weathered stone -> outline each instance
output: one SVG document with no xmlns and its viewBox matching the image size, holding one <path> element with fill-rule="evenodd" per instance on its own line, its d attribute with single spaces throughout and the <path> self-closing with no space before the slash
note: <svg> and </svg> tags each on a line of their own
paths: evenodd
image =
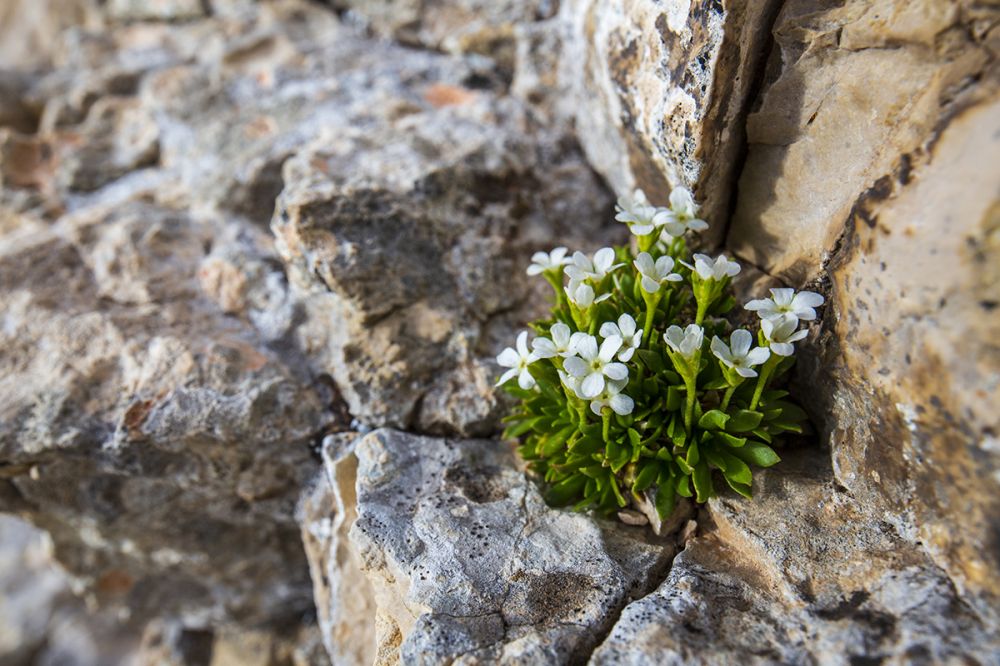
<svg viewBox="0 0 1000 666">
<path fill-rule="evenodd" d="M 0 337 L 4 351 L 0 358 L 0 461 L 15 472 L 2 478 L 4 510 L 16 511 L 51 532 L 59 560 L 105 603 L 126 603 L 136 617 L 174 613 L 197 627 L 209 622 L 265 622 L 297 616 L 309 608 L 308 575 L 293 516 L 297 496 L 314 469 L 307 445 L 330 419 L 320 390 L 313 386 L 295 349 L 272 347 L 251 323 L 250 306 L 241 318 L 227 316 L 202 293 L 196 276 L 209 241 L 223 242 L 225 234 L 186 214 L 147 203 L 116 204 L 113 210 L 89 208 L 68 216 L 47 231 L 7 236 L 0 251 Z M 253 246 L 247 242 L 241 254 L 253 256 Z M 101 581 L 113 578 L 118 584 L 102 587 Z"/>
<path fill-rule="evenodd" d="M 325 134 L 284 163 L 284 188 L 272 224 L 295 285 L 315 293 L 313 322 L 335 321 L 339 324 L 306 331 L 304 346 L 335 378 L 354 415 L 369 424 L 412 427 L 425 432 L 490 433 L 496 426 L 500 404 L 491 386 L 496 370 L 492 360 L 500 336 L 512 336 L 510 324 L 523 319 L 544 301 L 524 305 L 531 286 L 523 272 L 531 252 L 556 237 L 561 244 L 585 247 L 601 236 L 610 201 L 572 143 L 540 132 L 518 101 L 464 86 L 474 71 L 465 62 L 427 53 L 398 53 L 395 46 L 376 57 L 367 44 L 363 55 L 355 51 L 356 44 L 344 39 L 339 48 L 354 69 L 340 72 L 343 78 L 362 77 L 365 88 L 346 87 L 312 109 L 325 119 Z"/>
<path fill-rule="evenodd" d="M 45 533 L 11 516 L 1 515 L 0 520 L 0 666 L 19 666 L 30 663 L 44 665 L 66 663 L 97 666 L 102 663 L 126 663 L 137 647 L 134 632 L 125 622 L 121 622 L 109 613 L 94 612 L 71 593 L 73 582 L 52 558 L 52 542 Z M 9 470 L 0 467 L 0 478 Z"/>
<path fill-rule="evenodd" d="M 324 468 L 312 491 L 303 498 L 299 516 L 306 553 L 309 560 L 319 625 L 327 653 L 333 664 L 367 666 L 376 662 L 376 641 L 377 607 L 373 588 L 362 569 L 363 561 L 348 539 L 348 533 L 357 517 L 357 502 L 355 486 L 358 462 L 353 453 L 353 444 L 358 435 L 353 432 L 327 437 L 322 450 Z"/>
<path fill-rule="evenodd" d="M 737 252 L 795 285 L 821 276 L 829 281 L 829 305 L 820 337 L 803 350 L 799 387 L 831 448 L 835 476 L 857 501 L 887 515 L 909 544 L 920 544 L 957 587 L 963 600 L 985 616 L 995 615 L 1000 594 L 995 573 L 1000 567 L 996 530 L 1000 422 L 992 405 L 1000 401 L 1000 358 L 992 342 L 1000 332 L 994 310 L 1000 302 L 997 235 L 1000 174 L 995 161 L 999 94 L 997 8 L 926 2 L 848 2 L 829 9 L 792 1 L 784 6 L 775 29 L 777 45 L 759 108 L 748 121 L 750 148 L 730 240 Z"/>
<path fill-rule="evenodd" d="M 110 0 L 106 10 L 110 17 L 122 20 L 181 20 L 198 18 L 204 16 L 208 4 L 202 0 Z"/>
<path fill-rule="evenodd" d="M 143 108 L 136 98 L 103 97 L 89 108 L 86 119 L 78 130 L 61 132 L 52 142 L 56 151 L 56 178 L 59 186 L 72 190 L 93 191 L 133 170 L 154 164 L 158 157 L 158 129 L 148 109 Z"/>
<path fill-rule="evenodd" d="M 664 664 L 797 663 L 852 664 L 874 660 L 886 663 L 994 663 L 1000 655 L 1000 639 L 995 626 L 963 601 L 948 578 L 908 535 L 838 487 L 821 451 L 787 452 L 781 466 L 755 474 L 755 500 L 727 497 L 712 500 L 708 506 L 709 526 L 676 557 L 669 575 L 656 592 L 627 606 L 609 637 L 593 655 L 593 664 Z"/>
<path fill-rule="evenodd" d="M 780 3 L 773 0 L 746 2 L 660 2 L 641 0 L 619 3 L 596 0 L 572 0 L 561 3 L 560 15 L 568 25 L 562 74 L 581 141 L 591 163 L 620 195 L 641 186 L 654 204 L 665 205 L 672 186 L 685 185 L 704 203 L 702 213 L 712 226 L 703 239 L 709 246 L 721 242 L 729 214 L 732 186 L 743 145 L 745 115 L 756 74 L 764 55 L 771 19 Z"/>
<path fill-rule="evenodd" d="M 771 273 L 799 284 L 816 276 L 832 251 L 859 194 L 899 167 L 901 158 L 928 142 L 955 95 L 993 59 L 989 45 L 971 29 L 974 18 L 958 3 L 898 1 L 876 3 L 854 0 L 821 10 L 806 0 L 786 2 L 774 28 L 776 48 L 771 57 L 769 81 L 747 123 L 749 154 L 740 182 L 739 201 L 728 242 L 735 251 Z"/>
<path fill-rule="evenodd" d="M 657 540 L 646 530 L 597 521 L 586 516 L 547 508 L 533 482 L 517 470 L 512 449 L 496 441 L 450 440 L 414 436 L 390 430 L 379 430 L 363 438 L 338 460 L 327 459 L 327 482 L 331 488 L 357 488 L 356 509 L 343 502 L 327 520 L 336 527 L 321 529 L 322 513 L 311 520 L 320 533 L 335 534 L 336 553 L 344 553 L 343 533 L 349 526 L 350 543 L 373 590 L 360 596 L 375 600 L 375 663 L 447 663 L 452 661 L 506 663 L 568 663 L 586 656 L 615 621 L 618 609 L 655 586 L 675 551 L 672 540 Z M 322 574 L 327 592 L 317 597 L 331 603 L 330 616 L 340 614 L 335 595 L 360 586 L 351 566 Z M 334 551 L 326 551 L 314 563 L 334 559 Z M 357 480 L 351 485 L 349 475 L 357 457 Z"/>
</svg>

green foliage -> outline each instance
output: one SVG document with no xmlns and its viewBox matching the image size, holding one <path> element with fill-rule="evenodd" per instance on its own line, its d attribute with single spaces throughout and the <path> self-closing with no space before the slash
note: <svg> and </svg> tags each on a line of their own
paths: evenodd
<svg viewBox="0 0 1000 666">
<path fill-rule="evenodd" d="M 730 277 L 704 268 L 709 259 L 699 254 L 691 267 L 684 238 L 660 237 L 658 231 L 638 238 L 638 245 L 654 260 L 670 256 L 675 277 L 647 283 L 655 292 L 642 287 L 643 274 L 636 262 L 640 252 L 629 247 L 613 247 L 615 265 L 602 274 L 602 265 L 588 272 L 587 259 L 578 253 L 566 271 L 570 278 L 569 289 L 563 288 L 564 265 L 545 266 L 543 274 L 554 287 L 556 298 L 549 318 L 529 325 L 545 345 L 557 337 L 552 325 L 565 324 L 571 331 L 607 341 L 611 336 L 601 334 L 602 328 L 628 314 L 642 330 L 641 343 L 627 354 L 628 334 L 614 361 L 627 367 L 628 379 L 618 382 L 604 376 L 605 389 L 594 397 L 581 390 L 581 376 L 573 376 L 570 358 L 580 355 L 579 341 L 555 355 L 536 339 L 534 351 L 517 366 L 531 375 L 514 382 L 513 350 L 507 350 L 497 359 L 512 368 L 505 377 L 504 389 L 519 401 L 505 421 L 504 437 L 519 440 L 518 452 L 545 481 L 546 498 L 551 504 L 610 513 L 626 508 L 654 507 L 662 519 L 668 517 L 680 496 L 704 503 L 724 485 L 749 499 L 752 494 L 752 468 L 773 466 L 781 460 L 773 447 L 785 432 L 801 433 L 807 417 L 803 410 L 788 399 L 788 392 L 774 388 L 793 365 L 793 356 L 775 353 L 763 332 L 752 335 L 765 351 L 756 352 L 756 369 L 727 361 L 716 345 L 729 338 L 737 346 L 725 315 L 734 306 Z M 673 325 L 682 328 L 694 323 L 704 333 L 700 338 L 693 333 L 688 348 L 671 344 L 664 335 Z M 581 284 L 592 286 L 595 296 L 608 295 L 604 300 L 573 299 Z"/>
</svg>

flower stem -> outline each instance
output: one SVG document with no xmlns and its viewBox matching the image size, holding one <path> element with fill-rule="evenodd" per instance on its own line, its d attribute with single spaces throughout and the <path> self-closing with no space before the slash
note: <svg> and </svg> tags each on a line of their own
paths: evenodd
<svg viewBox="0 0 1000 666">
<path fill-rule="evenodd" d="M 726 391 L 723 398 L 720 408 L 722 411 L 726 411 L 728 407 L 733 394 L 738 386 L 730 386 Z"/>
<path fill-rule="evenodd" d="M 653 295 L 648 295 L 643 291 L 643 297 L 646 304 L 646 312 L 643 327 L 643 336 L 642 343 L 648 349 L 651 344 L 651 333 L 657 307 L 661 297 L 660 291 Z"/>
<path fill-rule="evenodd" d="M 608 442 L 610 438 L 610 423 L 611 417 L 609 408 L 605 407 L 606 408 L 602 408 L 602 418 L 603 424 L 602 433 L 604 441 Z"/>
<path fill-rule="evenodd" d="M 780 357 L 772 353 L 772 354 L 765 363 L 760 372 L 757 383 L 749 408 L 750 410 L 754 410 L 757 406 L 763 391 L 770 379 L 771 375 L 779 362 Z"/>
<path fill-rule="evenodd" d="M 695 324 L 701 326 L 706 313 L 709 303 L 707 299 L 703 298 L 698 298 L 696 318 Z"/>
<path fill-rule="evenodd" d="M 690 436 L 693 417 L 694 405 L 696 397 L 696 384 L 694 380 L 685 377 L 686 393 L 685 422 L 685 426 L 688 433 Z"/>
</svg>

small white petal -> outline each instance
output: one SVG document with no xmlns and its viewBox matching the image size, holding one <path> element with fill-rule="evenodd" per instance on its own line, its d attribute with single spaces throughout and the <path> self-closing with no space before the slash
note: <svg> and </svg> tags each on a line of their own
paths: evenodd
<svg viewBox="0 0 1000 666">
<path fill-rule="evenodd" d="M 791 356 L 794 352 L 794 346 L 789 343 L 772 342 L 770 346 L 772 352 L 780 356 Z"/>
<path fill-rule="evenodd" d="M 581 394 L 586 398 L 593 398 L 599 395 L 603 392 L 605 385 L 605 379 L 602 373 L 593 372 L 586 376 L 581 384 Z"/>
<path fill-rule="evenodd" d="M 522 357 L 526 356 L 528 354 L 527 339 L 528 331 L 521 331 L 518 335 L 516 342 L 516 346 L 518 354 Z"/>
<path fill-rule="evenodd" d="M 502 374 L 498 381 L 497 380 L 496 386 L 500 386 L 508 381 L 512 378 L 518 375 L 518 368 L 511 368 Z"/>
<path fill-rule="evenodd" d="M 735 370 L 739 375 L 743 377 L 748 378 L 756 377 L 758 373 L 750 368 L 744 367 L 736 367 Z"/>
<path fill-rule="evenodd" d="M 627 338 L 633 336 L 636 332 L 636 321 L 631 315 L 624 313 L 618 319 L 618 328 L 623 338 Z"/>
<path fill-rule="evenodd" d="M 751 366 L 760 365 L 767 361 L 770 356 L 770 350 L 765 347 L 757 347 L 749 352 L 747 355 L 747 365 Z"/>
<path fill-rule="evenodd" d="M 598 357 L 600 360 L 606 363 L 610 362 L 614 356 L 622 346 L 623 342 L 622 338 L 617 335 L 612 335 L 604 340 L 601 345 Z"/>
<path fill-rule="evenodd" d="M 628 368 L 622 363 L 609 363 L 604 366 L 603 372 L 608 377 L 615 380 L 625 380 L 628 376 Z"/>
<path fill-rule="evenodd" d="M 734 357 L 745 357 L 747 354 L 753 342 L 753 338 L 750 332 L 743 329 L 738 329 L 732 333 L 730 340 L 730 344 L 732 351 Z"/>
<path fill-rule="evenodd" d="M 588 335 L 579 338 L 576 348 L 576 351 L 580 357 L 587 361 L 594 361 L 598 356 L 598 347 L 597 340 L 594 336 Z"/>
<path fill-rule="evenodd" d="M 564 362 L 564 368 L 571 376 L 579 378 L 585 376 L 591 371 L 588 363 L 582 359 L 577 357 L 567 357 Z"/>
<path fill-rule="evenodd" d="M 518 354 L 513 348 L 507 347 L 496 357 L 497 363 L 502 366 L 511 368 L 515 367 L 519 364 L 520 358 Z"/>
<path fill-rule="evenodd" d="M 521 370 L 518 376 L 518 385 L 523 389 L 527 390 L 533 388 L 536 382 L 527 369 L 526 367 L 525 369 Z"/>
<path fill-rule="evenodd" d="M 609 401 L 609 405 L 615 413 L 624 416 L 632 413 L 634 407 L 634 403 L 633 399 L 626 395 L 622 394 L 618 394 L 611 397 Z"/>
<path fill-rule="evenodd" d="M 599 333 L 602 338 L 607 338 L 611 336 L 617 335 L 621 335 L 621 331 L 619 330 L 619 326 L 612 322 L 604 322 L 599 329 Z"/>
<path fill-rule="evenodd" d="M 648 293 L 653 294 L 657 293 L 660 287 L 660 283 L 652 278 L 646 275 L 642 275 L 641 282 L 642 289 Z"/>
<path fill-rule="evenodd" d="M 557 355 L 558 351 L 555 344 L 550 340 L 546 338 L 535 338 L 532 343 L 533 353 L 539 358 L 551 358 Z"/>
</svg>

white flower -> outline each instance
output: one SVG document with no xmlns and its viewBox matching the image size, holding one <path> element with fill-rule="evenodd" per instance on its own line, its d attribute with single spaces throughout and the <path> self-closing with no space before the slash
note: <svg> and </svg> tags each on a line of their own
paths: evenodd
<svg viewBox="0 0 1000 666">
<path fill-rule="evenodd" d="M 570 327 L 562 323 L 556 323 L 550 329 L 550 333 L 551 339 L 543 337 L 535 338 L 532 343 L 533 353 L 539 358 L 551 358 L 558 355 L 566 357 L 574 354 L 573 346 L 575 341 L 574 338 L 577 334 L 572 333 Z"/>
<path fill-rule="evenodd" d="M 664 334 L 664 339 L 668 346 L 676 352 L 681 354 L 685 359 L 691 359 L 702 346 L 704 336 L 704 332 L 702 328 L 695 324 L 691 324 L 682 330 L 678 325 L 671 325 Z"/>
<path fill-rule="evenodd" d="M 596 398 L 605 388 L 605 377 L 614 380 L 625 380 L 628 376 L 627 367 L 622 363 L 612 361 L 622 344 L 622 339 L 617 336 L 612 336 L 604 340 L 599 350 L 596 337 L 588 335 L 579 339 L 576 349 L 577 356 L 567 358 L 564 362 L 564 368 L 573 377 L 582 378 L 579 395 L 585 398 Z"/>
<path fill-rule="evenodd" d="M 698 207 L 693 198 L 691 192 L 681 185 L 673 189 L 670 196 L 670 209 L 662 209 L 654 218 L 653 223 L 657 226 L 662 226 L 665 232 L 673 237 L 680 237 L 687 231 L 701 231 L 708 228 L 708 224 L 704 220 L 697 218 Z"/>
<path fill-rule="evenodd" d="M 642 277 L 641 282 L 642 288 L 648 293 L 653 294 L 657 292 L 664 281 L 680 281 L 684 278 L 680 275 L 672 272 L 675 263 L 672 257 L 665 255 L 660 257 L 654 262 L 649 252 L 641 252 L 633 262 Z"/>
<path fill-rule="evenodd" d="M 703 254 L 694 254 L 695 265 L 693 266 L 682 261 L 681 263 L 694 271 L 704 280 L 714 279 L 719 280 L 737 275 L 741 269 L 738 263 L 728 260 L 724 254 L 715 259 Z"/>
<path fill-rule="evenodd" d="M 561 370 L 557 370 L 558 374 L 563 385 L 571 391 L 575 395 L 582 398 L 580 387 L 581 383 L 581 379 L 572 376 Z"/>
<path fill-rule="evenodd" d="M 516 341 L 516 350 L 509 347 L 503 350 L 496 358 L 498 364 L 509 369 L 498 379 L 497 386 L 505 383 L 515 376 L 518 376 L 518 384 L 521 388 L 526 390 L 535 386 L 535 380 L 528 370 L 528 366 L 539 358 L 527 349 L 527 331 L 520 331 Z"/>
<path fill-rule="evenodd" d="M 770 343 L 770 349 L 776 354 L 782 356 L 790 356 L 795 352 L 793 343 L 804 338 L 808 333 L 807 329 L 797 330 L 798 320 L 794 315 L 785 314 L 773 319 L 761 319 L 761 327 L 766 338 Z"/>
<path fill-rule="evenodd" d="M 599 330 L 601 337 L 606 338 L 617 336 L 621 338 L 623 342 L 621 349 L 618 354 L 618 359 L 623 362 L 630 361 L 635 351 L 640 345 L 643 333 L 642 329 L 638 329 L 634 318 L 628 314 L 622 314 L 618 319 L 618 323 L 610 322 L 603 323 Z"/>
<path fill-rule="evenodd" d="M 568 251 L 566 247 L 558 247 L 553 249 L 550 253 L 542 252 L 536 252 L 532 257 L 532 261 L 527 270 L 527 274 L 530 276 L 538 275 L 548 270 L 558 268 L 569 262 L 569 259 L 565 257 Z"/>
<path fill-rule="evenodd" d="M 628 396 L 621 393 L 627 383 L 627 380 L 622 381 L 610 380 L 606 384 L 604 391 L 598 396 L 590 402 L 590 408 L 596 415 L 601 416 L 603 407 L 608 406 L 616 413 L 623 416 L 631 413 L 634 408 L 634 400 Z"/>
<path fill-rule="evenodd" d="M 571 280 L 569 284 L 565 289 L 570 301 L 582 308 L 588 308 L 593 304 L 601 302 L 611 297 L 610 293 L 600 295 L 595 297 L 595 293 L 592 287 L 586 283 L 582 283 L 576 280 Z"/>
<path fill-rule="evenodd" d="M 753 335 L 748 331 L 740 329 L 733 332 L 730 339 L 730 345 L 726 345 L 718 336 L 713 336 L 710 347 L 713 353 L 724 365 L 734 370 L 741 376 L 747 378 L 756 377 L 758 373 L 750 368 L 763 363 L 770 357 L 770 349 L 763 347 L 757 347 L 751 350 Z"/>
<path fill-rule="evenodd" d="M 774 288 L 770 290 L 772 297 L 768 299 L 759 299 L 750 301 L 745 305 L 745 309 L 757 312 L 762 319 L 774 319 L 786 314 L 793 315 L 797 320 L 813 321 L 816 317 L 815 307 L 821 306 L 824 302 L 823 296 L 817 293 L 809 291 L 804 291 L 797 293 L 792 288 Z"/>
<path fill-rule="evenodd" d="M 632 233 L 637 236 L 650 235 L 656 226 L 653 221 L 657 214 L 664 210 L 651 205 L 641 189 L 636 189 L 631 198 L 620 197 L 617 202 L 615 219 L 628 225 Z"/>
<path fill-rule="evenodd" d="M 611 271 L 624 264 L 614 264 L 615 252 L 610 246 L 598 250 L 592 259 L 583 253 L 578 251 L 574 253 L 572 260 L 565 269 L 566 274 L 574 281 L 582 281 L 588 279 L 601 280 Z"/>
</svg>

